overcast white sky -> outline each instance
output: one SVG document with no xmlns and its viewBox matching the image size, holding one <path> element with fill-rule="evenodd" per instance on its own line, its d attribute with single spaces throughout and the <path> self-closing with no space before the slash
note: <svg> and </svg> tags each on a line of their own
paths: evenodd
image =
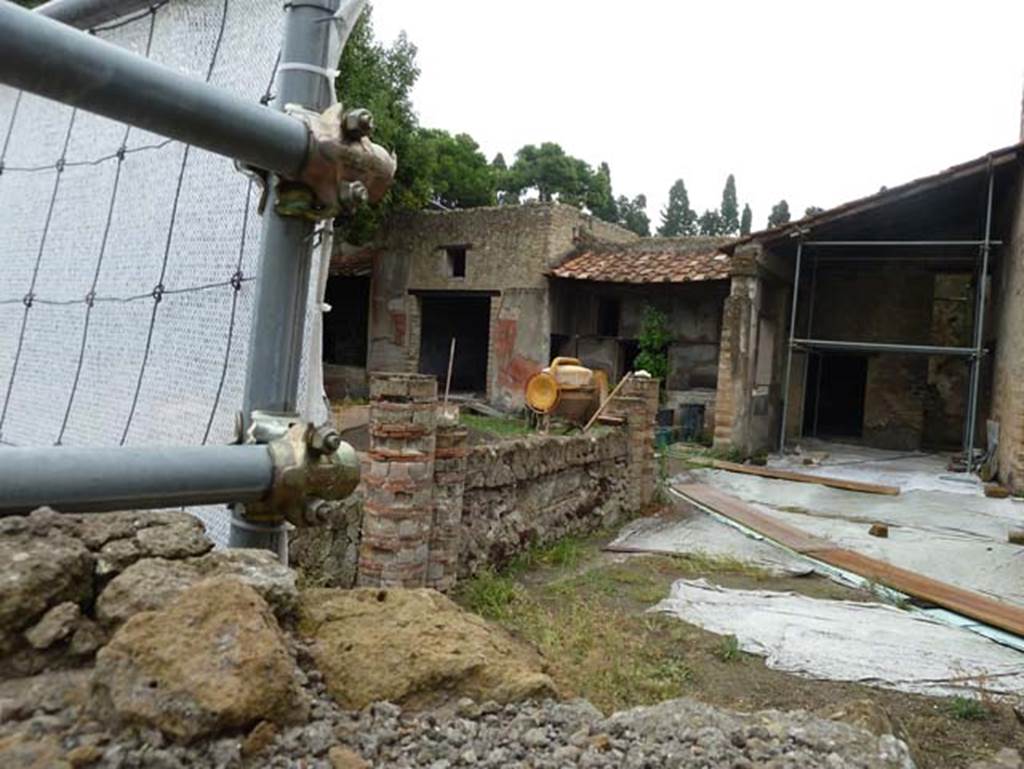
<svg viewBox="0 0 1024 769">
<path fill-rule="evenodd" d="M 763 227 L 771 205 L 784 196 L 796 217 L 809 205 L 831 206 L 956 164 L 1017 141 L 1024 67 L 1024 0 L 630 0 L 373 0 L 377 36 L 391 41 L 403 28 L 418 47 L 422 74 L 413 97 L 422 125 L 472 134 L 489 158 L 500 150 L 509 161 L 521 145 L 553 140 L 593 165 L 608 161 L 616 194 L 646 193 L 653 225 L 674 179 L 683 177 L 696 211 L 718 206 L 726 174 L 735 173 L 740 201 L 752 204 L 755 230 Z"/>
</svg>

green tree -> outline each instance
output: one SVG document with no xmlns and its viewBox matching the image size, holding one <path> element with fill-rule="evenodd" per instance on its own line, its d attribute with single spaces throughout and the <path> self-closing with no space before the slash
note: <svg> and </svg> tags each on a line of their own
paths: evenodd
<svg viewBox="0 0 1024 769">
<path fill-rule="evenodd" d="M 431 153 L 418 134 L 418 121 L 411 102 L 411 91 L 420 73 L 416 60 L 417 48 L 402 33 L 390 47 L 376 41 L 373 28 L 372 7 L 368 6 L 353 30 L 339 62 L 340 75 L 337 80 L 338 97 L 345 106 L 367 108 L 373 113 L 376 127 L 373 139 L 397 154 L 399 161 L 394 184 L 385 199 L 377 206 L 363 206 L 353 214 L 339 218 L 338 223 L 346 238 L 354 242 L 362 242 L 373 236 L 382 221 L 395 209 L 422 209 L 432 198 L 431 184 L 423 170 L 431 161 Z"/>
<path fill-rule="evenodd" d="M 639 194 L 631 200 L 625 196 L 620 196 L 616 202 L 619 217 L 618 223 L 622 226 L 645 238 L 650 236 L 650 221 L 646 211 L 647 200 L 645 195 Z"/>
<path fill-rule="evenodd" d="M 420 173 L 428 179 L 431 199 L 449 208 L 465 208 L 492 205 L 496 202 L 496 178 L 495 171 L 480 151 L 476 142 L 467 134 L 452 135 L 440 129 L 418 129 L 415 140 L 422 144 L 425 157 Z"/>
<path fill-rule="evenodd" d="M 646 371 L 656 378 L 660 379 L 664 385 L 668 369 L 668 347 L 672 340 L 668 327 L 668 320 L 665 314 L 651 305 L 645 305 L 644 307 L 638 343 L 639 351 L 634 363 L 634 369 Z"/>
<path fill-rule="evenodd" d="M 749 235 L 752 227 L 752 213 L 749 204 L 745 204 L 743 210 L 740 221 L 740 235 Z"/>
<path fill-rule="evenodd" d="M 723 192 L 721 205 L 719 210 L 722 230 L 721 234 L 730 235 L 736 234 L 739 229 L 739 213 L 735 181 L 734 176 L 730 173 L 727 178 Z"/>
<path fill-rule="evenodd" d="M 805 209 L 804 216 L 807 217 L 822 213 L 826 210 L 820 207 L 814 206 L 810 206 Z"/>
<path fill-rule="evenodd" d="M 683 179 L 677 179 L 670 188 L 669 193 L 668 203 L 661 213 L 661 224 L 658 229 L 658 234 L 664 237 L 691 236 L 697 234 L 697 215 L 690 207 L 687 191 Z"/>
<path fill-rule="evenodd" d="M 541 202 L 557 201 L 581 206 L 585 203 L 593 172 L 585 162 L 569 155 L 556 143 L 546 142 L 540 145 L 526 145 L 517 152 L 515 161 L 510 170 L 508 182 L 510 191 L 520 194 L 530 191 L 536 191 L 537 197 Z"/>
<path fill-rule="evenodd" d="M 607 222 L 614 223 L 618 221 L 618 211 L 612 189 L 609 164 L 602 162 L 597 171 L 592 174 L 589 181 L 586 199 L 586 206 L 593 215 Z"/>
<path fill-rule="evenodd" d="M 698 221 L 698 234 L 702 236 L 720 236 L 725 234 L 724 223 L 721 214 L 716 210 L 706 210 L 700 217 Z"/>
<path fill-rule="evenodd" d="M 783 225 L 789 222 L 791 218 L 788 202 L 784 199 L 772 207 L 771 212 L 768 218 L 767 225 L 769 229 Z"/>
</svg>

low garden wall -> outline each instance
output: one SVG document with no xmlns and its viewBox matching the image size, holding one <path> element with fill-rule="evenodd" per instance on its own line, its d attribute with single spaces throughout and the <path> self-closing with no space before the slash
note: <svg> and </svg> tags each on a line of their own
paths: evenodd
<svg viewBox="0 0 1024 769">
<path fill-rule="evenodd" d="M 376 374 L 371 377 L 370 448 L 363 467 L 363 482 L 351 499 L 338 504 L 332 521 L 323 527 L 296 531 L 289 546 L 293 562 L 311 583 L 332 586 L 428 586 L 447 591 L 460 578 L 470 576 L 487 567 L 499 567 L 531 546 L 547 544 L 565 536 L 583 534 L 607 527 L 639 512 L 653 497 L 657 480 L 652 438 L 658 388 L 656 380 L 637 380 L 624 386 L 607 411 L 621 418 L 622 425 L 567 436 L 535 435 L 467 448 L 464 433 L 450 414 L 436 418 L 436 383 L 433 378 L 403 374 Z"/>
</svg>

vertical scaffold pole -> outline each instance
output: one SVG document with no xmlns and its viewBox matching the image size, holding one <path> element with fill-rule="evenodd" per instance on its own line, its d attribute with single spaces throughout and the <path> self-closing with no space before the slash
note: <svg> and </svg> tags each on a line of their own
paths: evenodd
<svg viewBox="0 0 1024 769">
<path fill-rule="evenodd" d="M 968 404 L 968 412 L 966 416 L 965 441 L 966 473 L 970 474 L 974 468 L 974 445 L 977 426 L 978 397 L 980 384 L 983 349 L 986 293 L 986 284 L 991 244 L 991 228 L 994 180 L 993 168 L 990 160 L 988 170 L 988 178 L 984 238 L 980 250 L 981 261 L 976 288 L 973 342 L 974 353 L 971 359 L 971 365 Z"/>
<path fill-rule="evenodd" d="M 247 428 L 252 411 L 293 414 L 297 411 L 299 374 L 311 268 L 314 224 L 299 218 L 282 217 L 275 213 L 276 179 L 271 176 L 262 230 L 259 276 L 256 289 L 242 419 Z M 338 64 L 327 60 L 332 48 L 333 18 L 341 0 L 319 0 L 315 3 L 285 3 L 284 41 L 277 73 L 274 109 L 283 110 L 286 104 L 294 104 L 320 112 L 332 103 L 334 80 L 329 71 Z M 286 551 L 285 524 L 267 524 L 246 518 L 244 508 L 235 508 L 232 513 L 229 546 L 235 548 L 259 548 L 281 553 Z"/>
</svg>

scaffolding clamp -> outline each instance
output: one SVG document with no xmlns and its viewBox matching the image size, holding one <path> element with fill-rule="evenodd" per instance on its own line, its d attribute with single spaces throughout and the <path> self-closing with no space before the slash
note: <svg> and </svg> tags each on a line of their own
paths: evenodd
<svg viewBox="0 0 1024 769">
<path fill-rule="evenodd" d="M 332 218 L 365 202 L 378 202 L 390 188 L 397 166 L 396 156 L 370 140 L 375 125 L 372 114 L 366 109 L 345 110 L 339 102 L 320 114 L 292 104 L 286 105 L 285 111 L 305 124 L 309 132 L 309 148 L 302 170 L 296 180 L 278 179 L 275 209 L 279 215 L 318 221 Z"/>
<path fill-rule="evenodd" d="M 266 445 L 273 462 L 273 481 L 267 496 L 260 502 L 245 505 L 245 516 L 250 520 L 269 523 L 289 522 L 297 526 L 319 525 L 325 522 L 325 512 L 331 502 L 346 498 L 353 492 L 360 480 L 359 459 L 353 447 L 341 440 L 339 433 L 330 425 L 317 426 L 300 420 L 296 415 L 254 411 L 243 442 Z"/>
</svg>

